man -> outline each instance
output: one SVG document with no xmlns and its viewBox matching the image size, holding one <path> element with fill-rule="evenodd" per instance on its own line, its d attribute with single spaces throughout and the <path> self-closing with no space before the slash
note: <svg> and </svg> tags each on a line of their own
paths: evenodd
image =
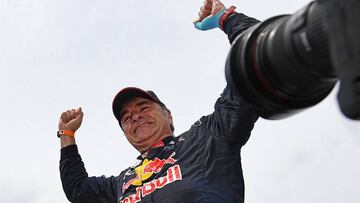
<svg viewBox="0 0 360 203">
<path fill-rule="evenodd" d="M 75 143 L 74 133 L 81 125 L 83 114 L 81 108 L 69 110 L 61 114 L 58 135 L 61 141 L 61 154 L 60 169 L 63 188 L 68 199 L 73 203 L 112 202 L 126 203 L 139 202 L 155 202 L 159 203 L 182 202 L 244 202 L 244 184 L 241 166 L 240 149 L 247 141 L 254 124 L 258 116 L 250 106 L 226 87 L 220 98 L 215 102 L 215 111 L 210 115 L 201 117 L 188 131 L 176 137 L 173 135 L 174 127 L 171 112 L 152 91 L 146 91 L 133 87 L 129 87 L 120 91 L 115 97 L 113 103 L 113 112 L 130 144 L 140 152 L 138 165 L 125 169 L 117 176 L 107 177 L 88 177 Z M 205 0 L 199 12 L 199 17 L 195 22 L 195 27 L 201 30 L 207 30 L 216 27 L 220 27 L 228 34 L 230 42 L 245 29 L 258 21 L 241 14 L 234 13 L 234 7 L 226 9 L 220 1 L 214 0 Z"/>
</svg>

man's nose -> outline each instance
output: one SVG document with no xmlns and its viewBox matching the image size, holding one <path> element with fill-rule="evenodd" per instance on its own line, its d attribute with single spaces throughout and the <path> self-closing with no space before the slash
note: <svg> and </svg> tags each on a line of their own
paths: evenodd
<svg viewBox="0 0 360 203">
<path fill-rule="evenodd" d="M 140 113 L 138 112 L 133 112 L 132 118 L 133 122 L 135 122 L 141 119 L 142 117 Z"/>
</svg>

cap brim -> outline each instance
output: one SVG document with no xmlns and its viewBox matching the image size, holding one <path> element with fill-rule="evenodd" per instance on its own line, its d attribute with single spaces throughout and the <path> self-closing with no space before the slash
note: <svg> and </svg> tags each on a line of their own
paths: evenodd
<svg viewBox="0 0 360 203">
<path fill-rule="evenodd" d="M 144 98 L 157 102 L 148 92 L 136 87 L 128 87 L 119 91 L 115 97 L 114 98 L 112 106 L 113 110 L 113 113 L 116 118 L 116 119 L 120 121 L 120 115 L 123 105 L 133 99 L 139 97 Z"/>
</svg>

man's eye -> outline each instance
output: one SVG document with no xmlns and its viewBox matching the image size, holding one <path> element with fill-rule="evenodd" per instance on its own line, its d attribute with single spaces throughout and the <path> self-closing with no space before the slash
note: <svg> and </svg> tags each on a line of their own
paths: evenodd
<svg viewBox="0 0 360 203">
<path fill-rule="evenodd" d="M 145 111 L 150 109 L 150 107 L 146 106 L 145 106 L 141 108 L 141 111 Z"/>
<path fill-rule="evenodd" d="M 124 123 L 130 120 L 130 115 L 127 115 L 123 116 L 122 122 Z"/>
</svg>

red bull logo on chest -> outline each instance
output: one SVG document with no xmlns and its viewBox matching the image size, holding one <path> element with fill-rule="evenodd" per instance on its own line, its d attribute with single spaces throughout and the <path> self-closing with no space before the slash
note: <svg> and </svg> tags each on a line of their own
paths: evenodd
<svg viewBox="0 0 360 203">
<path fill-rule="evenodd" d="M 136 177 L 123 184 L 122 189 L 123 192 L 132 185 L 136 186 L 140 186 L 144 184 L 142 183 L 147 180 L 153 176 L 153 174 L 159 173 L 161 171 L 165 164 L 169 164 L 174 165 L 177 160 L 172 157 L 176 156 L 174 151 L 168 158 L 164 159 L 160 159 L 156 157 L 154 160 L 150 160 L 146 159 L 142 162 L 143 163 L 135 168 Z"/>
<path fill-rule="evenodd" d="M 174 165 L 167 170 L 167 174 L 164 176 L 146 183 L 145 183 L 141 186 L 136 188 L 136 193 L 129 196 L 119 202 L 120 203 L 136 203 L 141 201 L 143 197 L 145 197 L 153 192 L 157 189 L 159 189 L 169 184 L 179 180 L 182 180 L 182 176 L 180 166 L 178 165 Z"/>
</svg>

